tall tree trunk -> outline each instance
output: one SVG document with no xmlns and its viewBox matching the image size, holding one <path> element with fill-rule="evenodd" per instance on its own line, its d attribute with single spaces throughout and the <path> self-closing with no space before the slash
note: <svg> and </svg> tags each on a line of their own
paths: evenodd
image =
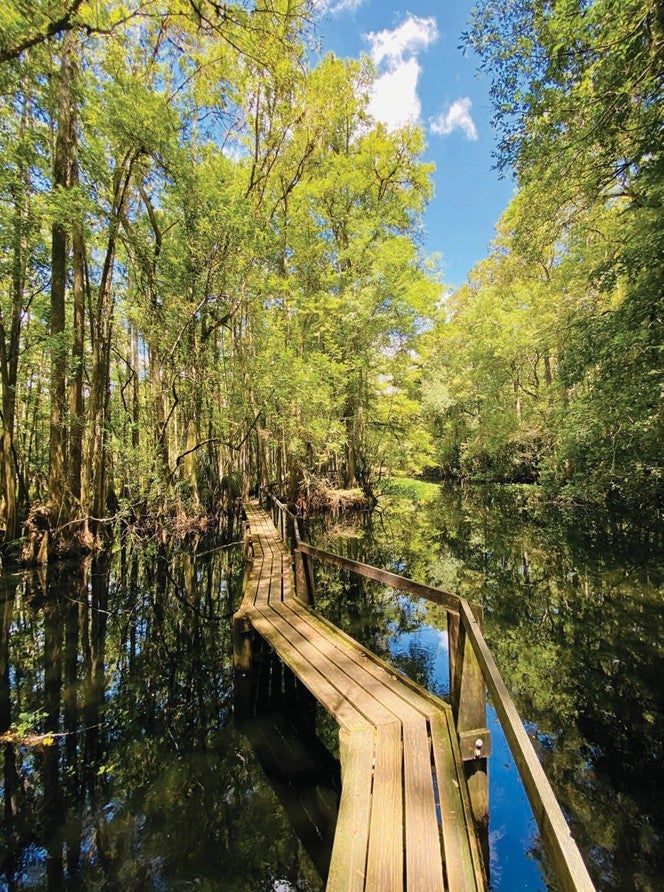
<svg viewBox="0 0 664 892">
<path fill-rule="evenodd" d="M 157 454 L 161 461 L 163 474 L 167 476 L 170 466 L 170 454 L 166 427 L 167 423 L 162 377 L 162 369 L 160 352 L 158 346 L 154 345 L 150 349 L 150 382 L 155 418 L 157 439 L 156 444 Z"/>
<path fill-rule="evenodd" d="M 515 411 L 518 423 L 521 424 L 522 418 L 521 394 L 518 382 L 514 380 L 513 383 L 513 387 L 515 398 Z"/>
<path fill-rule="evenodd" d="M 548 350 L 544 355 L 545 381 L 546 385 L 550 387 L 553 382 L 553 377 L 550 352 L 549 354 Z"/>
<path fill-rule="evenodd" d="M 168 420 L 166 413 L 161 352 L 157 343 L 152 340 L 149 347 L 150 365 L 149 374 L 154 415 L 156 423 L 156 454 L 161 463 L 160 470 L 166 480 L 170 480 L 170 453 L 167 429 Z M 154 236 L 154 245 L 151 257 L 146 254 L 140 256 L 147 285 L 147 295 L 156 320 L 160 319 L 157 284 L 157 270 L 162 248 L 163 238 L 157 214 L 146 189 L 141 187 L 140 192 Z"/>
<path fill-rule="evenodd" d="M 51 253 L 51 295 L 50 304 L 51 370 L 50 393 L 51 399 L 49 445 L 49 492 L 48 499 L 51 522 L 59 522 L 66 514 L 64 502 L 66 490 L 66 439 L 67 397 L 66 392 L 67 354 L 65 342 L 65 300 L 68 260 L 67 255 L 67 233 L 65 224 L 60 218 L 52 224 Z M 73 34 L 69 33 L 63 39 L 58 95 L 58 115 L 53 174 L 53 192 L 69 189 L 73 154 L 72 131 L 73 97 L 72 85 L 73 81 L 75 41 Z"/>
<path fill-rule="evenodd" d="M 200 511 L 200 495 L 198 475 L 198 454 L 197 445 L 200 440 L 200 415 L 202 403 L 198 371 L 193 361 L 188 372 L 189 384 L 189 392 L 183 408 L 183 425 L 186 437 L 186 454 L 183 460 L 183 475 L 190 487 L 191 507 L 192 511 L 196 512 Z M 195 326 L 191 326 L 188 337 L 188 347 L 190 356 L 194 357 L 198 355 L 199 347 Z"/>
<path fill-rule="evenodd" d="M 81 499 L 84 422 L 83 370 L 84 361 L 85 291 L 85 248 L 81 220 L 75 220 L 72 230 L 73 296 L 73 334 L 69 396 L 69 487 L 73 498 L 80 507 Z M 78 165 L 75 160 L 72 169 L 71 184 L 74 189 L 79 183 Z"/>
<path fill-rule="evenodd" d="M 114 178 L 114 190 L 107 247 L 92 325 L 92 382 L 89 404 L 89 415 L 91 422 L 91 431 L 85 478 L 82 488 L 86 500 L 91 495 L 94 524 L 98 530 L 100 519 L 105 516 L 107 488 L 107 422 L 110 386 L 110 362 L 113 313 L 114 305 L 112 291 L 112 283 L 118 234 L 121 218 L 125 210 L 133 166 L 138 156 L 135 151 L 129 151 L 116 170 Z"/>
<path fill-rule="evenodd" d="M 18 535 L 17 501 L 16 496 L 17 473 L 14 438 L 16 407 L 16 392 L 19 358 L 20 335 L 25 285 L 25 228 L 28 209 L 27 190 L 28 172 L 21 152 L 13 195 L 14 212 L 12 272 L 11 287 L 12 306 L 9 333 L 5 329 L 4 321 L 0 311 L 0 372 L 2 384 L 2 436 L 0 452 L 1 471 L 0 476 L 0 490 L 4 499 L 4 541 L 13 541 Z M 19 134 L 19 142 L 23 141 L 28 124 L 28 100 L 23 96 Z"/>
<path fill-rule="evenodd" d="M 133 372 L 132 385 L 132 422 L 131 445 L 134 450 L 138 450 L 140 443 L 139 431 L 140 413 L 140 393 L 139 384 L 140 380 L 139 359 L 139 347 L 138 330 L 132 325 L 131 334 L 131 359 Z"/>
<path fill-rule="evenodd" d="M 200 511 L 200 498 L 198 482 L 198 474 L 196 454 L 197 452 L 196 448 L 199 438 L 197 433 L 198 427 L 196 418 L 192 415 L 185 421 L 186 429 L 186 453 L 183 459 L 183 475 L 190 487 L 191 509 L 194 513 Z"/>
</svg>

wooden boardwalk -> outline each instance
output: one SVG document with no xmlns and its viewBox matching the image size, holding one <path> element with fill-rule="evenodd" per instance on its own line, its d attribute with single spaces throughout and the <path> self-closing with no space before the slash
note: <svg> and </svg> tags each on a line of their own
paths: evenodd
<svg viewBox="0 0 664 892">
<path fill-rule="evenodd" d="M 486 888 L 479 847 L 473 824 L 464 771 L 450 708 L 394 671 L 344 633 L 314 613 L 295 597 L 291 554 L 283 544 L 268 514 L 255 503 L 245 505 L 251 536 L 251 564 L 246 579 L 243 601 L 235 619 L 236 637 L 257 632 L 339 724 L 342 791 L 327 890 L 370 890 L 376 892 L 457 890 L 467 892 Z"/>
</svg>

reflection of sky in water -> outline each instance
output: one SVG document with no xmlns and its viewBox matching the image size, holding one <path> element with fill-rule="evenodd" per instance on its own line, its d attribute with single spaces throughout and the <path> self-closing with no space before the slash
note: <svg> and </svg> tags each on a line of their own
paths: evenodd
<svg viewBox="0 0 664 892">
<path fill-rule="evenodd" d="M 520 890 L 543 890 L 547 888 L 538 862 L 528 854 L 537 842 L 538 831 L 528 800 L 507 742 L 494 709 L 488 706 L 488 724 L 492 737 L 492 755 L 489 760 L 489 783 L 491 875 L 491 889 L 509 892 Z M 401 632 L 392 627 L 389 648 L 391 656 L 403 669 L 403 660 L 418 653 L 427 655 L 425 662 L 429 669 L 428 687 L 438 695 L 447 696 L 449 692 L 448 631 L 423 625 L 415 631 Z"/>
</svg>

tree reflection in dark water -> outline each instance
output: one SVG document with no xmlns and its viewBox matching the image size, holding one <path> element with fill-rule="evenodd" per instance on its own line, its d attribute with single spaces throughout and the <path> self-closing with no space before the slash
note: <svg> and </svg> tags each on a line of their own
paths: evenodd
<svg viewBox="0 0 664 892">
<path fill-rule="evenodd" d="M 643 518 L 613 518 L 599 512 L 543 506 L 533 510 L 522 489 L 429 487 L 401 482 L 372 514 L 311 529 L 310 534 L 324 547 L 458 593 L 484 605 L 485 633 L 501 672 L 518 706 L 599 890 L 661 889 L 664 875 L 664 637 L 662 543 L 661 529 L 644 528 Z M 445 614 L 440 608 L 384 589 L 370 582 L 318 567 L 318 606 L 332 619 L 412 677 L 440 694 L 448 693 Z M 494 721 L 494 755 L 490 764 L 492 886 L 499 889 L 544 888 L 552 882 L 516 770 Z"/>
<path fill-rule="evenodd" d="M 321 879 L 294 832 L 246 737 L 232 722 L 232 656 L 230 619 L 239 599 L 242 571 L 240 549 L 219 549 L 197 559 L 187 552 L 167 559 L 164 549 L 124 550 L 115 557 L 0 578 L 0 731 L 2 742 L 2 824 L 0 830 L 0 887 L 9 889 L 182 889 L 192 887 L 229 890 L 321 889 Z"/>
<path fill-rule="evenodd" d="M 273 701 L 254 725 L 234 725 L 231 618 L 240 598 L 242 559 L 239 549 L 221 549 L 196 557 L 153 548 L 122 550 L 111 558 L 0 578 L 0 748 L 2 756 L 0 850 L 0 887 L 9 889 L 140 889 L 309 890 L 322 888 L 336 813 L 339 769 L 308 728 Z M 402 493 L 382 498 L 379 509 L 355 522 L 344 520 L 310 532 L 327 547 L 483 602 L 487 638 L 575 834 L 599 890 L 659 889 L 664 871 L 662 655 L 662 569 L 657 562 L 661 540 L 655 532 L 587 512 L 532 511 L 518 489 L 464 490 L 402 485 Z M 445 614 L 441 607 L 412 599 L 363 580 L 319 567 L 317 605 L 331 618 L 418 681 L 444 696 L 448 689 Z M 502 890 L 546 888 L 550 876 L 516 770 L 494 719 L 490 778 L 492 886 Z M 333 751 L 337 729 L 317 719 L 316 732 Z M 315 814 L 313 836 L 302 815 Z"/>
</svg>

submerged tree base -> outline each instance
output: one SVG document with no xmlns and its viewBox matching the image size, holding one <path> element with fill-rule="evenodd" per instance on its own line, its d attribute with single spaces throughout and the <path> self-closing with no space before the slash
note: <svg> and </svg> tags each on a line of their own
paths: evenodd
<svg viewBox="0 0 664 892">
<path fill-rule="evenodd" d="M 192 538 L 199 539 L 210 535 L 228 539 L 232 538 L 242 507 L 240 499 L 220 504 L 213 509 L 190 512 L 180 503 L 175 502 L 170 505 L 133 507 L 130 515 L 121 520 L 122 535 L 136 538 L 145 541 L 152 540 L 164 544 L 176 544 Z"/>
<path fill-rule="evenodd" d="M 327 512 L 336 514 L 347 511 L 369 509 L 376 504 L 375 496 L 358 487 L 346 489 L 342 489 L 335 487 L 327 481 L 317 480 L 304 486 L 292 502 L 292 506 L 298 515 L 306 517 L 314 514 Z"/>
<path fill-rule="evenodd" d="M 54 522 L 48 506 L 37 502 L 31 507 L 23 527 L 23 538 L 7 547 L 4 556 L 8 563 L 19 563 L 25 566 L 43 565 L 52 562 L 101 552 L 109 548 L 118 536 L 144 543 L 152 541 L 162 545 L 179 545 L 193 538 L 197 541 L 208 536 L 221 537 L 231 541 L 241 509 L 240 501 L 220 504 L 212 510 L 189 512 L 181 502 L 150 506 L 145 503 L 137 504 L 102 519 L 78 518 L 58 526 Z"/>
<path fill-rule="evenodd" d="M 60 525 L 54 525 L 51 511 L 47 505 L 35 503 L 31 507 L 23 527 L 23 541 L 19 557 L 20 562 L 25 565 L 46 564 L 49 560 L 80 556 L 103 548 L 103 541 L 100 536 L 94 537 L 90 530 L 87 518 L 79 518 Z"/>
</svg>

